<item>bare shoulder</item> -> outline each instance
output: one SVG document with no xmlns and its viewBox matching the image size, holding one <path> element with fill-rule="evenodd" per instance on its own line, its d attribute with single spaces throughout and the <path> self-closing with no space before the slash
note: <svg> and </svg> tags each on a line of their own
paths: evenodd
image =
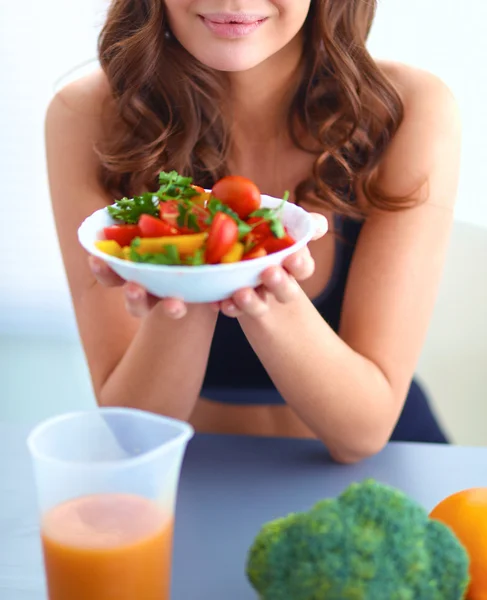
<svg viewBox="0 0 487 600">
<path fill-rule="evenodd" d="M 434 104 L 440 112 L 446 110 L 451 110 L 451 116 L 458 116 L 458 106 L 454 95 L 448 85 L 438 76 L 426 70 L 403 63 L 388 61 L 377 61 L 378 66 L 393 85 L 401 97 L 407 112 L 415 109 L 417 110 L 419 106 L 427 104 Z"/>
<path fill-rule="evenodd" d="M 401 63 L 380 61 L 378 65 L 399 94 L 404 108 L 404 118 L 384 155 L 379 169 L 381 176 L 383 189 L 390 191 L 392 195 L 408 195 L 420 180 L 430 181 L 432 177 L 446 171 L 458 173 L 460 159 L 461 137 L 461 117 L 459 107 L 455 97 L 448 85 L 439 77 L 427 71 Z M 449 203 L 453 202 L 453 194 L 445 198 L 444 202 Z"/>
<path fill-rule="evenodd" d="M 105 74 L 99 69 L 70 83 L 57 92 L 50 102 L 45 119 L 49 125 L 57 122 L 68 123 L 92 129 L 101 123 L 101 119 L 113 114 L 113 103 L 109 85 Z"/>
</svg>

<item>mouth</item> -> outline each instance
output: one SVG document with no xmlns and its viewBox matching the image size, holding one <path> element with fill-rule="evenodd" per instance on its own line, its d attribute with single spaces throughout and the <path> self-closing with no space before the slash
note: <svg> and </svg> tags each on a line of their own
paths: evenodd
<svg viewBox="0 0 487 600">
<path fill-rule="evenodd" d="M 267 19 L 267 17 L 260 15 L 242 14 L 220 13 L 214 14 L 200 15 L 201 18 L 210 22 L 217 24 L 223 24 L 246 25 L 261 22 Z"/>
<path fill-rule="evenodd" d="M 214 36 L 221 38 L 233 39 L 242 38 L 248 36 L 257 30 L 267 21 L 268 17 L 260 15 L 242 14 L 234 14 L 226 13 L 224 14 L 214 14 L 198 15 L 201 21 Z"/>
</svg>

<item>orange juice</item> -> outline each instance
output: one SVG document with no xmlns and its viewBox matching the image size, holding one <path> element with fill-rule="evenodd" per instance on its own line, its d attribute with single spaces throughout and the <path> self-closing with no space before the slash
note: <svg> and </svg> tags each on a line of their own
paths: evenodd
<svg viewBox="0 0 487 600">
<path fill-rule="evenodd" d="M 170 577 L 172 558 L 173 519 L 163 512 L 154 502 L 138 496 L 113 494 L 105 494 L 82 497 L 62 504 L 49 511 L 43 518 L 41 531 L 49 595 L 50 600 L 170 600 Z"/>
</svg>

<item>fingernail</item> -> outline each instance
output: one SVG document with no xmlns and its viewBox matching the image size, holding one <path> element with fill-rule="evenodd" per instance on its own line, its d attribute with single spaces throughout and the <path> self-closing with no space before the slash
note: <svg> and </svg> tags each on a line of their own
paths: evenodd
<svg viewBox="0 0 487 600">
<path fill-rule="evenodd" d="M 171 306 L 166 308 L 166 312 L 169 317 L 174 318 L 180 318 L 184 316 L 186 311 L 182 308 L 177 306 Z"/>
<path fill-rule="evenodd" d="M 129 288 L 126 292 L 128 298 L 133 301 L 140 300 L 142 297 L 142 293 L 139 289 L 133 288 Z"/>
<path fill-rule="evenodd" d="M 328 224 L 327 219 L 323 217 L 317 221 L 316 228 L 316 234 L 320 235 L 324 235 L 328 230 Z"/>
<path fill-rule="evenodd" d="M 235 304 L 231 303 L 227 305 L 227 311 L 231 313 L 232 313 L 236 312 L 237 308 Z"/>
<path fill-rule="evenodd" d="M 91 260 L 91 268 L 94 273 L 99 274 L 101 273 L 102 269 L 102 268 L 99 262 L 95 260 Z"/>
<path fill-rule="evenodd" d="M 304 262 L 302 257 L 300 256 L 294 258 L 292 264 L 294 268 L 300 268 L 303 266 Z"/>
<path fill-rule="evenodd" d="M 281 274 L 279 270 L 273 270 L 269 278 L 271 284 L 276 284 L 280 283 L 281 279 Z"/>
</svg>

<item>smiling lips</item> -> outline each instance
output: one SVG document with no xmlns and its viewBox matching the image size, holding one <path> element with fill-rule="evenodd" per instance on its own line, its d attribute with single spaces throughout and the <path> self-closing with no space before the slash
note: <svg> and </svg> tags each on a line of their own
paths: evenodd
<svg viewBox="0 0 487 600">
<path fill-rule="evenodd" d="M 210 31 L 220 37 L 227 38 L 238 38 L 246 36 L 252 33 L 260 27 L 268 18 L 258 15 L 253 15 L 241 14 L 237 15 L 227 14 L 209 14 L 200 16 L 203 23 Z"/>
</svg>

